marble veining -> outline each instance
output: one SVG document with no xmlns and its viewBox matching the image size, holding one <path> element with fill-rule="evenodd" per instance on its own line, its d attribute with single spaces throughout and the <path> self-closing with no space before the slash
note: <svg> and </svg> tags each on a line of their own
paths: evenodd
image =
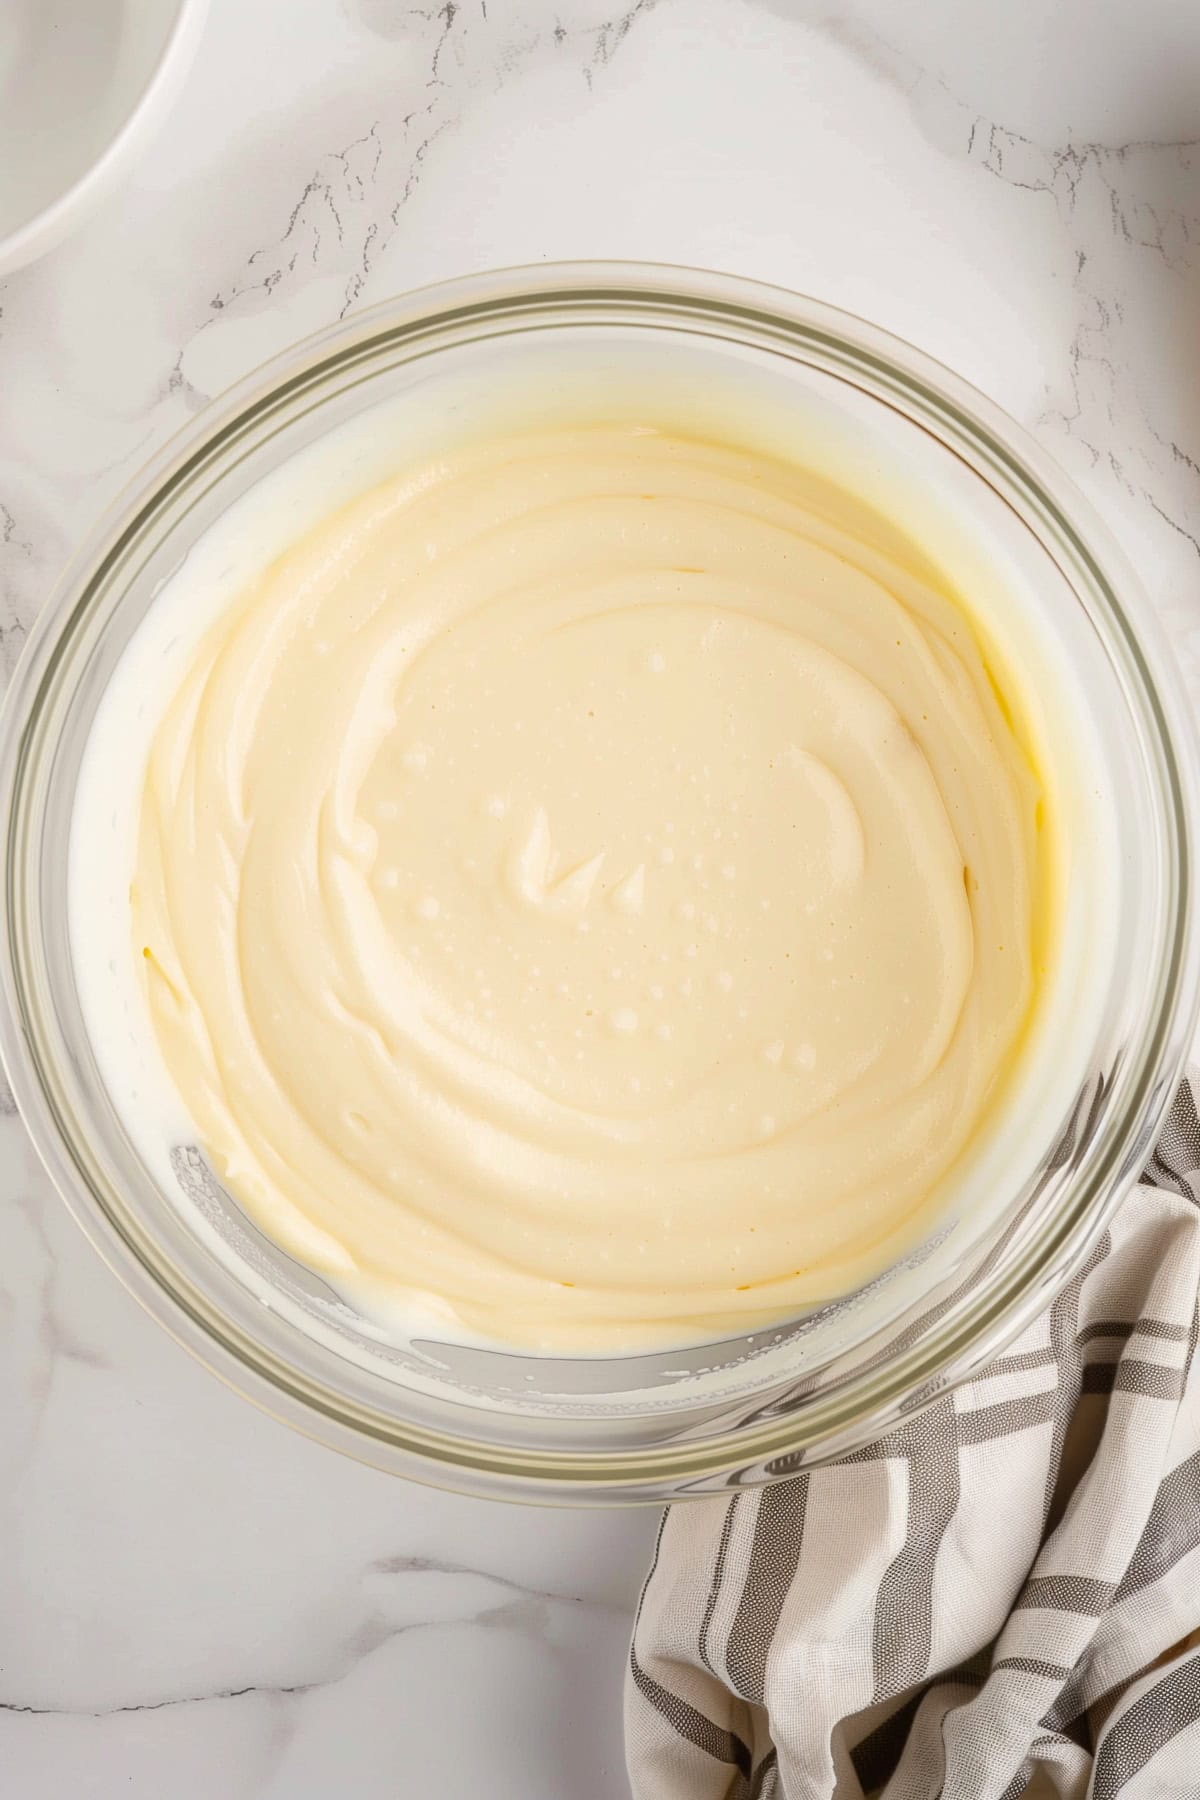
<svg viewBox="0 0 1200 1800">
<path fill-rule="evenodd" d="M 941 0 L 454 0 L 422 8 L 391 0 L 215 0 L 199 56 L 172 116 L 138 169 L 96 218 L 46 260 L 0 284 L 0 670 L 6 678 L 62 562 L 145 458 L 214 394 L 299 336 L 401 289 L 477 268 L 583 255 L 715 265 L 803 289 L 868 314 L 946 360 L 1029 426 L 1098 504 L 1153 595 L 1192 694 L 1200 705 L 1200 388 L 1195 320 L 1200 313 L 1200 15 L 1164 1 L 1075 0 L 972 10 Z M 320 1450 L 233 1397 L 150 1323 L 102 1266 L 49 1188 L 5 1094 L 0 1103 L 0 1764 L 5 1795 L 194 1800 L 316 1800 L 438 1792 L 449 1800 L 614 1800 L 624 1793 L 620 1689 L 625 1644 L 654 1525 L 649 1515 L 521 1511 L 412 1488 Z"/>
</svg>

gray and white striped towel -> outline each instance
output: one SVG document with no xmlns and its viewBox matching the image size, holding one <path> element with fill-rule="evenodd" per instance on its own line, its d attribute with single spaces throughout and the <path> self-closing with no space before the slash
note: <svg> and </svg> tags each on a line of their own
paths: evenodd
<svg viewBox="0 0 1200 1800">
<path fill-rule="evenodd" d="M 1200 1125 L 1195 1080 L 1181 1089 L 1146 1175 L 1052 1309 L 980 1377 L 866 1450 L 773 1487 L 669 1509 L 636 1624 L 626 1691 L 627 1750 L 635 1800 L 1015 1800 L 1023 1794 L 1057 1794 L 1065 1800 L 1197 1800 L 1200 1795 L 1200 1370 L 1190 1378 L 1200 1319 Z"/>
</svg>

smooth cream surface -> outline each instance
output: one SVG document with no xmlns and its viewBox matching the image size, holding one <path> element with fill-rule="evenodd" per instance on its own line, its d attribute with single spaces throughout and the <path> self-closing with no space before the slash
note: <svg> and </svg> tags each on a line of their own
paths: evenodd
<svg viewBox="0 0 1200 1800">
<path fill-rule="evenodd" d="M 914 1241 L 1013 1062 L 1036 995 L 1041 796 L 964 611 L 862 504 L 765 455 L 616 424 L 495 437 L 408 472 L 336 513 L 272 566 L 211 629 L 156 733 L 149 762 L 132 896 L 134 938 L 165 1063 L 223 1180 L 268 1233 L 312 1267 L 493 1338 L 565 1351 L 649 1345 L 747 1329 L 853 1287 Z"/>
</svg>

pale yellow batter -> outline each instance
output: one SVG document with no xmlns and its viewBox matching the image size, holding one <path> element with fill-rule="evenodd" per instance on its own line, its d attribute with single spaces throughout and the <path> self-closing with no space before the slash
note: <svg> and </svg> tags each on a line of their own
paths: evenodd
<svg viewBox="0 0 1200 1800">
<path fill-rule="evenodd" d="M 882 542 L 867 509 L 762 456 L 644 429 L 599 426 L 482 442 L 399 478 L 331 517 L 270 570 L 211 631 L 155 736 L 132 897 L 135 940 L 165 1061 L 216 1169 L 262 1227 L 311 1266 L 509 1341 L 568 1350 L 649 1344 L 743 1330 L 849 1288 L 911 1241 L 1011 1065 L 1034 999 L 1039 788 L 998 697 L 965 612 Z"/>
</svg>

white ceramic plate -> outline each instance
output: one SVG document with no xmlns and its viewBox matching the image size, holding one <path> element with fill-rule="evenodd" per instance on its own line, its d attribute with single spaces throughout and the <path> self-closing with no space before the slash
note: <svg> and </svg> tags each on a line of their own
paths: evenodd
<svg viewBox="0 0 1200 1800">
<path fill-rule="evenodd" d="M 0 0 L 0 276 L 30 261 L 52 247 L 106 192 L 167 112 L 197 42 L 207 0 Z"/>
</svg>

